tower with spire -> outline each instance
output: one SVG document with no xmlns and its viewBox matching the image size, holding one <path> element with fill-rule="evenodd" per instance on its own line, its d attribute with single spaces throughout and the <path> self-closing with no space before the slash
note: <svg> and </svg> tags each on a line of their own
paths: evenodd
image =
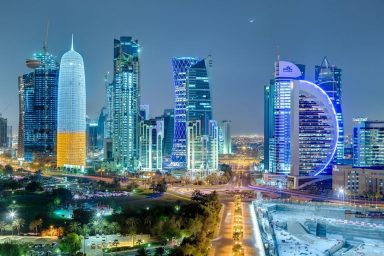
<svg viewBox="0 0 384 256">
<path fill-rule="evenodd" d="M 339 132 L 337 149 L 333 163 L 342 164 L 344 157 L 344 127 L 343 123 L 342 100 L 342 87 L 341 80 L 342 70 L 334 65 L 330 65 L 328 60 L 325 56 L 322 61 L 321 65 L 315 66 L 315 82 L 325 91 L 332 102 L 336 112 L 338 121 Z"/>
<path fill-rule="evenodd" d="M 35 160 L 53 164 L 56 160 L 56 145 L 57 123 L 57 99 L 58 87 L 59 65 L 56 60 L 56 57 L 48 52 L 47 33 L 43 44 L 42 51 L 34 53 L 32 57 L 26 60 L 26 65 L 31 71 L 18 77 L 19 97 L 19 128 L 18 147 L 17 154 L 19 158 L 23 158 L 27 161 L 33 161 Z"/>
<path fill-rule="evenodd" d="M 71 46 L 70 50 L 63 55 L 61 59 L 59 80 L 58 87 L 58 122 L 57 145 L 57 167 L 81 169 L 85 167 L 86 163 L 86 89 L 84 68 L 84 64 L 82 56 L 74 50 L 73 36 L 72 34 Z"/>
</svg>

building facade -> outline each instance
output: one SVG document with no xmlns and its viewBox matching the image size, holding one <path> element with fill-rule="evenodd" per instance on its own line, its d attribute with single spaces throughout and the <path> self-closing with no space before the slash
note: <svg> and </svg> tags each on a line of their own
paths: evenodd
<svg viewBox="0 0 384 256">
<path fill-rule="evenodd" d="M 329 64 L 328 59 L 324 58 L 320 66 L 315 66 L 315 82 L 319 87 L 325 91 L 332 102 L 336 112 L 338 121 L 338 142 L 337 149 L 333 163 L 339 164 L 343 164 L 344 154 L 344 127 L 342 107 L 342 89 L 341 80 L 342 70 L 335 66 Z"/>
<path fill-rule="evenodd" d="M 153 171 L 162 170 L 163 162 L 163 151 L 164 129 L 164 123 L 163 119 L 159 118 L 158 119 L 140 120 L 140 149 L 139 154 L 140 156 L 139 169 L 145 171 Z"/>
<path fill-rule="evenodd" d="M 19 120 L 18 157 L 23 158 L 27 161 L 32 161 L 36 160 L 52 162 L 56 162 L 57 114 L 58 86 L 59 66 L 56 60 L 56 57 L 48 53 L 46 44 L 42 52 L 34 54 L 32 58 L 26 60 L 26 66 L 34 71 L 18 77 L 19 95 Z"/>
<path fill-rule="evenodd" d="M 356 196 L 363 196 L 380 194 L 384 194 L 384 169 L 364 168 L 355 168 L 351 166 L 344 165 L 342 166 L 334 166 L 332 174 L 332 188 L 336 193 L 343 190 L 346 195 L 351 197 Z"/>
<path fill-rule="evenodd" d="M 370 121 L 366 118 L 354 118 L 353 139 L 353 167 L 384 167 L 384 121 Z"/>
<path fill-rule="evenodd" d="M 86 90 L 84 64 L 82 56 L 74 50 L 72 37 L 72 42 L 71 49 L 62 56 L 60 66 L 60 70 L 58 92 L 58 122 L 57 145 L 57 166 L 80 169 L 86 167 Z"/>
<path fill-rule="evenodd" d="M 4 148 L 8 147 L 8 132 L 7 119 L 5 118 L 0 114 L 0 148 Z"/>
<path fill-rule="evenodd" d="M 130 171 L 134 171 L 138 168 L 139 152 L 139 137 L 140 85 L 140 46 L 138 42 L 131 37 L 121 37 L 114 40 L 114 78 L 112 84 L 112 145 L 113 149 L 112 154 L 115 165 L 119 168 Z"/>
<path fill-rule="evenodd" d="M 181 57 L 177 58 L 173 58 L 172 60 L 173 76 L 175 95 L 174 122 L 174 132 L 173 141 L 172 156 L 171 161 L 172 167 L 176 168 L 185 169 L 187 162 L 186 156 L 187 130 L 187 81 L 188 71 L 190 67 L 202 60 L 200 58 L 186 57 Z"/>
<path fill-rule="evenodd" d="M 163 153 L 164 157 L 170 158 L 170 157 L 172 153 L 173 140 L 174 130 L 174 109 L 165 109 L 162 117 L 164 122 L 164 140 Z"/>
<path fill-rule="evenodd" d="M 271 80 L 269 85 L 265 86 L 264 91 L 264 144 L 264 161 L 265 171 L 268 172 L 285 175 L 290 173 L 291 169 L 291 141 L 290 137 L 291 127 L 291 81 L 303 79 L 305 78 L 305 67 L 306 66 L 285 61 L 275 61 L 275 78 Z"/>
<path fill-rule="evenodd" d="M 231 134 L 230 125 L 231 121 L 227 120 L 224 120 L 220 122 L 219 131 L 219 154 L 232 154 L 232 147 Z"/>
</svg>

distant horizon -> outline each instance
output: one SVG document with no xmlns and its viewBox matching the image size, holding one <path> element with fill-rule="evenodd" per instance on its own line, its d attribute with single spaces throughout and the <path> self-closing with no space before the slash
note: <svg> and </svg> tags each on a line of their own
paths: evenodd
<svg viewBox="0 0 384 256">
<path fill-rule="evenodd" d="M 315 65 L 320 65 L 324 55 L 334 65 L 342 69 L 342 102 L 346 135 L 352 134 L 352 117 L 366 116 L 371 120 L 384 120 L 383 103 L 384 88 L 378 74 L 382 66 L 384 38 L 381 27 L 384 22 L 384 1 L 372 0 L 368 4 L 347 0 L 334 1 L 326 0 L 321 4 L 303 0 L 260 2 L 245 0 L 241 5 L 232 0 L 212 1 L 175 2 L 127 1 L 117 0 L 112 3 L 94 3 L 90 9 L 88 1 L 78 1 L 55 2 L 44 0 L 35 3 L 25 0 L 3 1 L 0 6 L 4 13 L 0 17 L 0 28 L 6 40 L 0 41 L 0 53 L 4 61 L 0 62 L 0 112 L 17 134 L 18 120 L 18 98 L 17 77 L 28 72 L 25 62 L 35 52 L 41 51 L 45 39 L 47 22 L 49 20 L 48 51 L 57 57 L 58 63 L 64 52 L 70 49 L 71 34 L 74 33 L 75 49 L 84 57 L 87 89 L 87 114 L 93 119 L 97 116 L 105 100 L 104 76 L 106 72 L 113 73 L 113 39 L 122 36 L 131 36 L 142 45 L 141 66 L 141 104 L 149 104 L 151 117 L 161 115 L 164 109 L 174 108 L 174 94 L 172 77 L 171 58 L 179 56 L 213 56 L 212 89 L 213 118 L 218 121 L 231 120 L 232 135 L 263 134 L 263 88 L 273 76 L 273 65 L 278 53 L 285 60 L 306 65 L 306 80 L 313 81 Z M 286 17 L 287 12 L 292 14 L 288 20 L 270 17 Z"/>
</svg>

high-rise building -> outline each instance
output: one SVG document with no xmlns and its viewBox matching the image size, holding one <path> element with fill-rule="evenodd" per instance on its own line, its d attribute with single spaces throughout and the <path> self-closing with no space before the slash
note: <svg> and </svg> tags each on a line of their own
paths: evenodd
<svg viewBox="0 0 384 256">
<path fill-rule="evenodd" d="M 8 138 L 7 129 L 8 131 L 7 123 L 7 119 L 5 118 L 0 114 L 0 147 L 4 148 L 7 147 L 8 147 Z"/>
<path fill-rule="evenodd" d="M 222 120 L 219 127 L 219 153 L 222 154 L 232 154 L 232 147 L 231 136 L 230 125 L 230 121 L 226 120 Z"/>
<path fill-rule="evenodd" d="M 166 157 L 170 157 L 172 152 L 173 141 L 174 129 L 174 109 L 165 109 L 162 117 L 164 121 L 164 137 L 163 156 Z"/>
<path fill-rule="evenodd" d="M 34 71 L 18 77 L 19 95 L 19 117 L 18 150 L 18 157 L 23 158 L 27 161 L 40 160 L 55 162 L 56 158 L 57 115 L 57 102 L 58 88 L 59 66 L 56 61 L 56 57 L 48 53 L 46 42 L 41 53 L 35 53 L 32 58 L 26 60 L 26 66 Z"/>
<path fill-rule="evenodd" d="M 105 75 L 104 84 L 105 82 L 106 96 L 106 103 L 105 116 L 104 133 L 103 144 L 104 156 L 104 160 L 108 162 L 112 162 L 113 160 L 113 135 L 112 137 L 113 131 L 113 98 L 112 100 L 113 92 L 113 83 L 109 81 L 109 72 Z"/>
<path fill-rule="evenodd" d="M 370 121 L 366 118 L 354 118 L 353 139 L 353 166 L 356 167 L 370 167 L 368 168 L 377 167 L 384 168 L 384 121 Z"/>
<path fill-rule="evenodd" d="M 209 131 L 210 120 L 212 120 L 212 109 L 210 89 L 209 70 L 212 64 L 212 61 L 210 57 L 203 59 L 186 57 L 172 59 L 175 90 L 175 118 L 174 135 L 172 155 L 172 164 L 174 167 L 182 169 L 187 167 L 189 170 L 187 156 L 187 125 L 196 121 L 199 121 L 199 128 L 202 136 L 208 135 Z M 196 163 L 195 167 L 199 165 Z"/>
<path fill-rule="evenodd" d="M 275 61 L 275 78 L 271 80 L 269 85 L 265 86 L 264 91 L 264 161 L 265 171 L 268 172 L 278 174 L 289 174 L 291 170 L 291 150 L 290 129 L 291 123 L 290 119 L 291 111 L 291 81 L 303 79 L 305 78 L 305 67 L 306 66 L 285 61 Z"/>
<path fill-rule="evenodd" d="M 140 157 L 140 161 L 139 165 L 141 170 L 147 171 L 151 171 L 162 170 L 162 166 L 163 164 L 162 160 L 163 156 L 163 150 L 164 128 L 164 122 L 162 118 L 157 119 L 141 120 L 140 123 L 140 151 L 139 153 Z"/>
<path fill-rule="evenodd" d="M 145 104 L 141 104 L 143 105 L 140 105 L 140 119 L 143 120 L 149 120 L 149 105 Z"/>
<path fill-rule="evenodd" d="M 57 148 L 57 167 L 82 168 L 86 165 L 86 89 L 84 68 L 84 64 L 82 56 L 74 50 L 72 37 L 71 49 L 62 56 L 60 66 L 60 70 L 58 92 L 58 119 Z"/>
<path fill-rule="evenodd" d="M 337 115 L 339 132 L 338 137 L 338 141 L 337 150 L 335 156 L 334 163 L 341 164 L 343 163 L 344 155 L 344 129 L 342 107 L 342 96 L 341 77 L 342 71 L 341 69 L 329 64 L 328 60 L 324 57 L 321 66 L 315 66 L 315 80 L 316 84 L 326 92 L 328 96 L 331 100 L 335 109 Z"/>
<path fill-rule="evenodd" d="M 107 116 L 106 111 L 106 107 L 102 107 L 97 122 L 98 126 L 97 131 L 97 135 L 96 148 L 100 150 L 101 149 L 103 149 L 104 143 L 104 138 L 106 118 Z"/>
<path fill-rule="evenodd" d="M 87 150 L 88 154 L 94 153 L 96 149 L 98 149 L 97 145 L 98 139 L 98 131 L 99 127 L 98 126 L 98 122 L 95 121 L 88 118 L 86 120 L 86 138 Z"/>
<path fill-rule="evenodd" d="M 175 98 L 174 121 L 174 133 L 172 155 L 172 166 L 176 168 L 185 168 L 187 162 L 186 155 L 187 123 L 187 81 L 188 71 L 190 67 L 202 60 L 198 58 L 188 57 L 181 57 L 177 58 L 172 58 L 173 78 L 175 90 Z"/>
<path fill-rule="evenodd" d="M 140 95 L 140 46 L 138 42 L 131 37 L 121 37 L 114 40 L 114 78 L 112 84 L 112 123 L 113 121 L 112 134 L 113 158 L 116 166 L 130 171 L 134 171 L 138 168 L 139 152 L 139 117 Z"/>
<path fill-rule="evenodd" d="M 291 82 L 291 125 L 290 129 L 291 161 L 291 176 L 317 176 L 321 174 L 329 174 L 330 164 L 336 152 L 338 137 L 338 124 L 337 115 L 330 99 L 324 91 L 319 86 L 307 81 L 301 80 Z"/>
</svg>

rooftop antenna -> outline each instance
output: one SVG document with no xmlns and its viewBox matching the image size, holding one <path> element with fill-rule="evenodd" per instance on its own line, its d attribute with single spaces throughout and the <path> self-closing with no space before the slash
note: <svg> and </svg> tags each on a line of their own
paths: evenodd
<svg viewBox="0 0 384 256">
<path fill-rule="evenodd" d="M 48 20 L 46 28 L 46 32 L 45 39 L 43 44 L 43 48 L 45 55 L 47 52 L 48 48 L 48 44 L 47 39 L 48 41 L 49 26 L 49 20 Z"/>
<path fill-rule="evenodd" d="M 72 33 L 71 46 L 71 51 L 74 51 L 73 42 L 73 33 Z"/>
<path fill-rule="evenodd" d="M 280 61 L 280 54 L 279 49 L 279 45 L 276 45 L 276 49 L 277 61 Z"/>
</svg>

